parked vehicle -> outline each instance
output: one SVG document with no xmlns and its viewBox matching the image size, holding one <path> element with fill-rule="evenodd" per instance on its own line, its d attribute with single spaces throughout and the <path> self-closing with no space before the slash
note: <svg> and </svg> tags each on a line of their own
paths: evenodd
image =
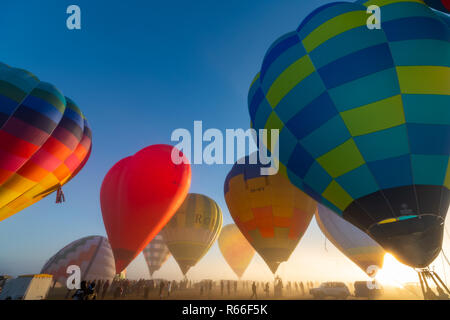
<svg viewBox="0 0 450 320">
<path fill-rule="evenodd" d="M 384 291 L 382 286 L 378 283 L 367 281 L 357 281 L 354 283 L 355 293 L 355 297 L 359 297 L 373 299 L 378 297 L 382 295 Z"/>
<path fill-rule="evenodd" d="M 310 289 L 310 294 L 316 299 L 323 299 L 327 297 L 333 297 L 339 299 L 346 299 L 349 295 L 350 297 L 350 292 L 348 288 L 344 283 L 340 282 L 326 282 L 321 284 L 318 288 L 314 288 Z"/>
</svg>

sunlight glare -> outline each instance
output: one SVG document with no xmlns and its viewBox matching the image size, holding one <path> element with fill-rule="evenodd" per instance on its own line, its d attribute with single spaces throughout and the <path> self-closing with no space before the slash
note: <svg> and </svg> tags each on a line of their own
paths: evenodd
<svg viewBox="0 0 450 320">
<path fill-rule="evenodd" d="M 414 269 L 406 265 L 399 262 L 392 254 L 386 253 L 384 259 L 384 263 L 383 268 L 378 271 L 376 278 L 382 285 L 386 285 L 399 287 L 403 287 L 404 284 L 411 282 L 418 282 L 418 275 Z"/>
</svg>

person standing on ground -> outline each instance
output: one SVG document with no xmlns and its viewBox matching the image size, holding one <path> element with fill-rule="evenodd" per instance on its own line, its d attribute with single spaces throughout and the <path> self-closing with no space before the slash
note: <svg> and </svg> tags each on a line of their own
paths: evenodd
<svg viewBox="0 0 450 320">
<path fill-rule="evenodd" d="M 160 282 L 160 286 L 159 295 L 161 300 L 163 299 L 163 295 L 165 286 L 165 282 L 163 281 Z"/>
<path fill-rule="evenodd" d="M 88 288 L 87 293 L 85 300 L 96 300 L 97 295 L 96 294 L 96 284 L 95 280 L 92 282 L 91 282 Z"/>
<path fill-rule="evenodd" d="M 82 281 L 80 284 L 80 289 L 77 289 L 75 293 L 72 297 L 73 300 L 85 300 L 85 298 L 87 295 L 87 283 L 86 281 Z"/>
<path fill-rule="evenodd" d="M 253 282 L 252 287 L 252 294 L 250 298 L 251 300 L 254 296 L 256 300 L 257 298 L 257 289 L 256 282 Z"/>
<path fill-rule="evenodd" d="M 96 283 L 95 292 L 97 297 L 101 297 L 101 293 L 103 285 L 103 281 L 102 280 L 98 280 Z"/>
<path fill-rule="evenodd" d="M 148 297 L 150 289 L 150 285 L 148 284 L 146 284 L 144 288 L 144 299 L 148 299 Z"/>
<path fill-rule="evenodd" d="M 104 299 L 109 288 L 109 280 L 107 280 L 103 285 L 102 294 L 101 296 L 102 300 Z"/>
<path fill-rule="evenodd" d="M 170 280 L 168 283 L 167 294 L 167 295 L 169 298 L 171 293 L 172 287 L 172 283 Z"/>
</svg>

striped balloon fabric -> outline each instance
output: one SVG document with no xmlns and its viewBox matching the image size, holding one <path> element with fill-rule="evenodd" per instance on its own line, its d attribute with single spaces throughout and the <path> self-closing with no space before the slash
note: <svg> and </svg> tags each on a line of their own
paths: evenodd
<svg viewBox="0 0 450 320">
<path fill-rule="evenodd" d="M 39 81 L 37 77 L 27 71 L 10 67 L 0 62 L 0 221 L 5 219 L 38 201 L 49 194 L 57 190 L 60 199 L 64 196 L 59 188 L 76 175 L 88 160 L 91 149 L 91 130 L 82 112 L 72 100 L 63 96 L 61 92 L 51 84 Z"/>
<path fill-rule="evenodd" d="M 159 233 L 145 248 L 143 251 L 143 254 L 149 270 L 150 276 L 152 276 L 155 271 L 158 271 L 167 260 L 169 258 L 170 254 L 169 250 L 166 245 L 163 236 Z"/>
<path fill-rule="evenodd" d="M 426 266 L 438 255 L 442 240 L 442 227 L 450 200 L 450 173 L 449 166 L 450 144 L 450 30 L 444 18 L 421 1 L 413 0 L 372 0 L 353 3 L 337 2 L 320 7 L 308 16 L 296 30 L 279 38 L 267 51 L 261 69 L 251 85 L 248 98 L 249 110 L 253 128 L 280 129 L 279 142 L 281 169 L 297 187 L 376 238 L 386 249 L 393 250 L 404 263 L 418 267 Z M 378 5 L 381 10 L 381 29 L 369 29 L 367 9 L 369 5 Z M 402 230 L 410 230 L 404 237 L 396 238 Z M 420 248 L 414 245 L 415 252 L 410 251 L 414 243 L 422 243 Z M 414 219 L 420 215 L 422 220 Z"/>
<path fill-rule="evenodd" d="M 222 212 L 220 208 L 215 201 L 205 195 L 190 193 L 187 196 L 182 205 L 161 232 L 168 248 L 175 259 L 184 275 L 206 254 L 217 238 L 221 230 L 223 221 Z"/>
<path fill-rule="evenodd" d="M 109 243 L 107 239 L 101 236 L 88 236 L 75 241 L 64 247 L 48 260 L 42 268 L 41 273 L 53 275 L 55 280 L 65 287 L 68 275 L 67 270 L 68 266 L 73 265 L 79 266 L 81 273 L 81 280 L 107 280 L 112 281 L 115 275 L 115 263 L 112 251 Z"/>
<path fill-rule="evenodd" d="M 315 215 L 316 221 L 319 227 L 329 241 L 347 257 L 351 260 L 370 276 L 374 277 L 377 271 L 382 268 L 384 259 L 386 253 L 382 247 L 366 234 L 321 204 L 318 204 L 318 209 Z"/>
</svg>

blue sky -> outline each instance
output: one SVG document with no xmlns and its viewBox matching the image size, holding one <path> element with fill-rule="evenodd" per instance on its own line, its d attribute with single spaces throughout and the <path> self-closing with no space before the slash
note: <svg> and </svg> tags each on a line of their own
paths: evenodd
<svg viewBox="0 0 450 320">
<path fill-rule="evenodd" d="M 67 96 L 72 98 L 80 107 L 90 122 L 93 132 L 93 152 L 84 170 L 64 188 L 67 202 L 62 205 L 55 205 L 53 195 L 0 223 L 0 273 L 17 274 L 37 272 L 49 257 L 69 242 L 84 236 L 95 234 L 106 235 L 102 220 L 99 199 L 100 185 L 105 174 L 114 163 L 148 145 L 169 142 L 172 131 L 177 128 L 193 129 L 193 120 L 203 120 L 203 128 L 248 128 L 250 120 L 247 109 L 247 90 L 270 44 L 281 35 L 296 28 L 305 16 L 315 8 L 331 1 L 325 0 L 292 0 L 162 1 L 38 0 L 21 1 L 3 0 L 0 11 L 0 61 L 33 72 L 42 80 L 53 83 Z M 217 201 L 224 213 L 224 224 L 232 223 L 223 196 L 223 183 L 230 165 L 193 165 L 191 191 L 206 194 Z M 301 250 L 316 253 L 323 248 L 324 239 L 313 222 L 295 256 L 304 261 Z M 82 12 L 82 29 L 73 31 L 66 29 L 66 8 L 73 3 L 79 5 Z M 220 264 L 224 269 L 223 277 L 232 276 L 215 245 L 210 253 L 204 257 L 195 276 L 202 277 L 208 261 Z M 130 267 L 130 273 L 138 275 L 145 271 L 144 260 L 140 257 Z M 336 253 L 336 257 L 350 273 L 361 272 L 347 260 Z M 171 276 L 178 272 L 172 259 L 162 276 Z M 267 268 L 260 276 L 270 275 Z M 298 268 L 292 265 L 292 275 Z M 257 258 L 256 266 L 263 265 Z"/>
</svg>

